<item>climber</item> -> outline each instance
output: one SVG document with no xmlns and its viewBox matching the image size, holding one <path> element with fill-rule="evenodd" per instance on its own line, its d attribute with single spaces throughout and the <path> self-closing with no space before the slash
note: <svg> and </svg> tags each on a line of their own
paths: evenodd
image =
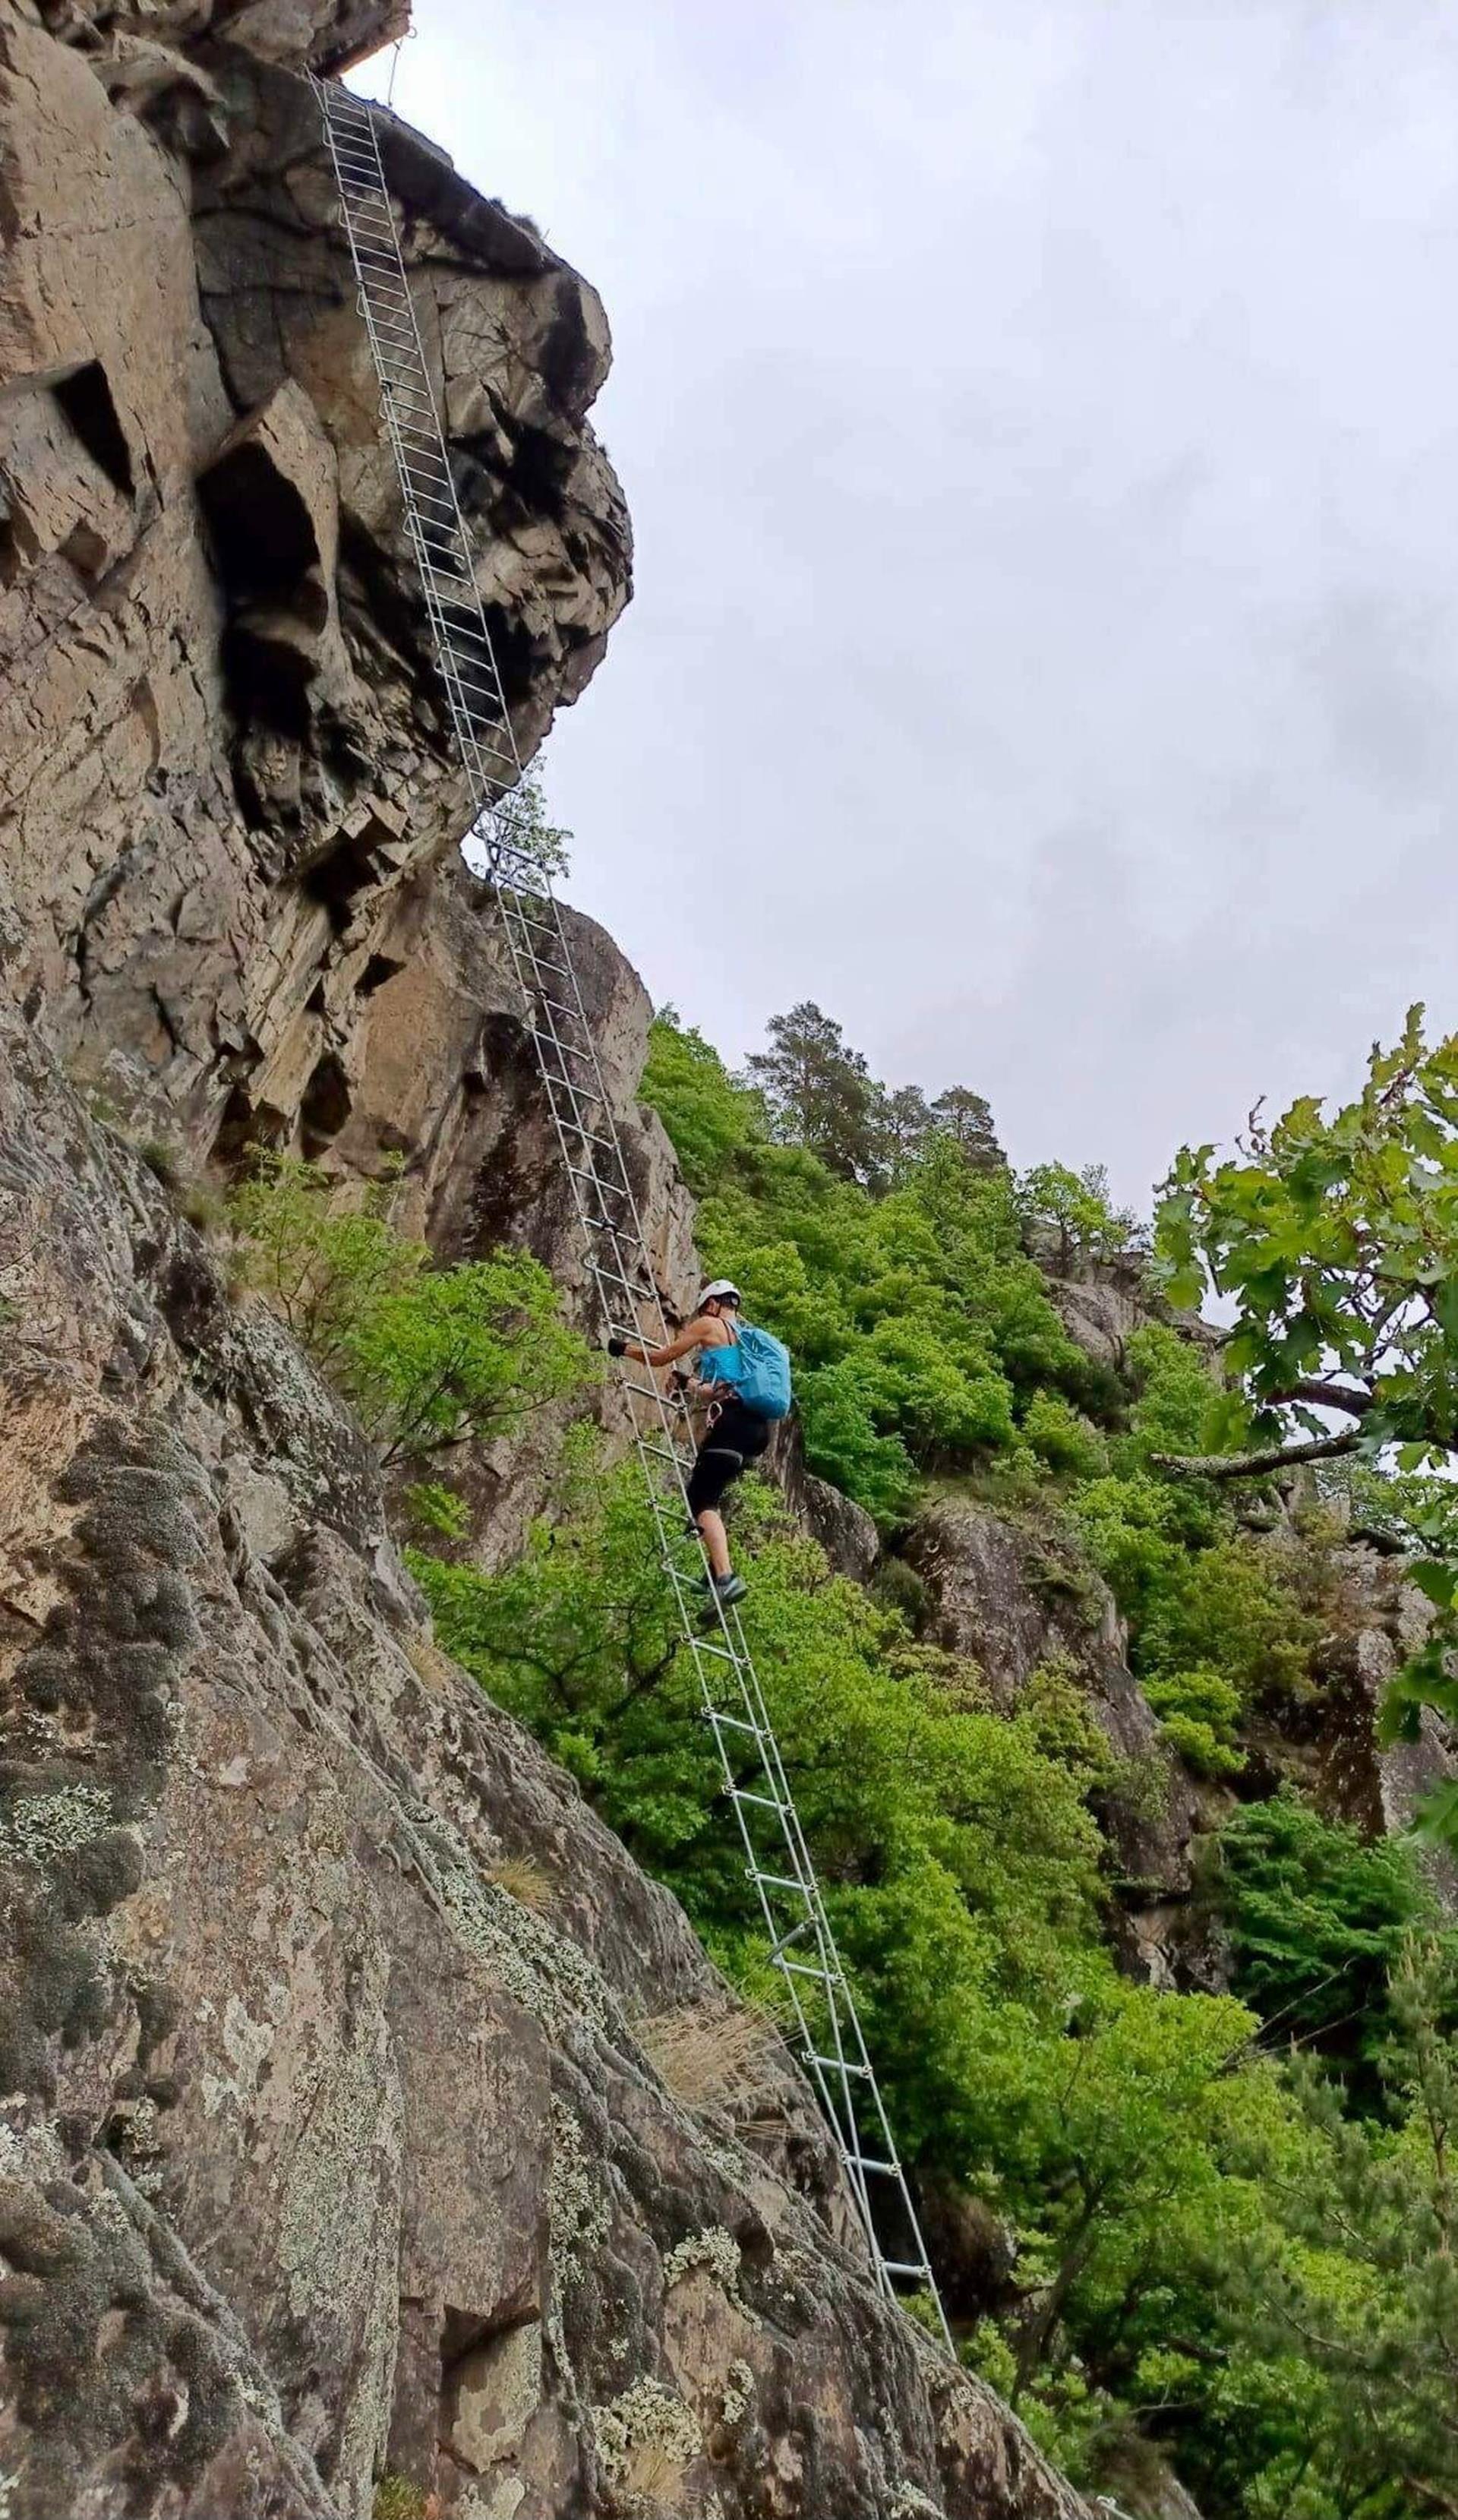
<svg viewBox="0 0 1458 2520">
<path fill-rule="evenodd" d="M 748 1587 L 732 1570 L 720 1507 L 728 1487 L 768 1448 L 772 1422 L 789 1413 L 790 1375 L 788 1354 L 773 1334 L 739 1321 L 741 1294 L 731 1281 L 716 1279 L 702 1290 L 693 1319 L 666 1346 L 653 1350 L 616 1334 L 607 1339 L 608 1352 L 659 1370 L 693 1353 L 696 1366 L 685 1386 L 691 1399 L 709 1404 L 686 1493 L 689 1507 L 711 1567 L 702 1589 L 726 1607 L 743 1598 Z"/>
</svg>

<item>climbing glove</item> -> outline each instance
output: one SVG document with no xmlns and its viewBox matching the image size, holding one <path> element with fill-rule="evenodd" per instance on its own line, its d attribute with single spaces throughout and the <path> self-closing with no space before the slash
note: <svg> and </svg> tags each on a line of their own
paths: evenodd
<svg viewBox="0 0 1458 2520">
<path fill-rule="evenodd" d="M 621 1335 L 613 1334 L 607 1338 L 606 1346 L 608 1355 L 615 1358 L 622 1358 L 626 1353 L 626 1341 Z"/>
</svg>

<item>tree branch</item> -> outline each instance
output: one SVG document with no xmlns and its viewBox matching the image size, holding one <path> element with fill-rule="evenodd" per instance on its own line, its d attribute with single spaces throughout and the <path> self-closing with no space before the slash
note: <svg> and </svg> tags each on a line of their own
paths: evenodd
<svg viewBox="0 0 1458 2520">
<path fill-rule="evenodd" d="M 1303 1377 L 1270 1398 L 1275 1405 L 1299 1402 L 1342 1411 L 1358 1418 L 1365 1416 L 1375 1404 L 1373 1393 L 1354 1389 L 1318 1377 Z"/>
<path fill-rule="evenodd" d="M 1156 1454 L 1151 1457 L 1154 1465 L 1176 1477 L 1200 1477 L 1218 1482 L 1260 1476 L 1291 1465 L 1344 1455 L 1354 1451 L 1361 1440 L 1358 1428 L 1352 1428 L 1287 1447 L 1278 1446 L 1238 1455 L 1196 1457 Z"/>
</svg>

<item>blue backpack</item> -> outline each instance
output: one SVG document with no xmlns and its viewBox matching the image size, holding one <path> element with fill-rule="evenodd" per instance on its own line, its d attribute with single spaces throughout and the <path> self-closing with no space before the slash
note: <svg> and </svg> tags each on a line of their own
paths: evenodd
<svg viewBox="0 0 1458 2520">
<path fill-rule="evenodd" d="M 722 1384 L 748 1409 L 773 1421 L 786 1418 L 791 1406 L 791 1379 L 789 1354 L 781 1341 L 764 1328 L 746 1324 L 735 1324 L 730 1345 L 700 1351 L 697 1371 L 702 1382 Z"/>
</svg>

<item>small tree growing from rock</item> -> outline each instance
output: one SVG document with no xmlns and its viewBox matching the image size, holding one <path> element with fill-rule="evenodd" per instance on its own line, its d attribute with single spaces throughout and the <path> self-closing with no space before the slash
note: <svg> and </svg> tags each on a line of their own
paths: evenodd
<svg viewBox="0 0 1458 2520">
<path fill-rule="evenodd" d="M 511 1433 L 527 1414 L 586 1386 L 594 1370 L 586 1341 L 563 1323 L 551 1275 L 527 1254 L 500 1251 L 485 1259 L 438 1269 L 426 1245 L 398 1235 L 388 1219 L 389 1188 L 372 1185 L 352 1206 L 339 1203 L 336 1187 L 323 1171 L 289 1156 L 265 1157 L 233 1196 L 232 1218 L 242 1239 L 243 1278 L 284 1317 L 317 1364 L 354 1405 L 387 1466 L 434 1462 L 464 1446 Z"/>
</svg>

